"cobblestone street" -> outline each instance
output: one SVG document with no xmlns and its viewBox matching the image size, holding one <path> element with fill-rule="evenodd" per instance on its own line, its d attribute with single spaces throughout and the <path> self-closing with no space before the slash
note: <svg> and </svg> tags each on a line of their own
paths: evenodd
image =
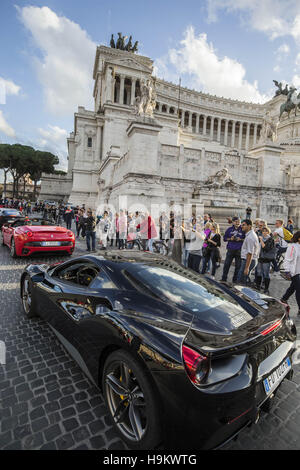
<svg viewBox="0 0 300 470">
<path fill-rule="evenodd" d="M 54 262 L 57 258 L 12 259 L 7 248 L 0 246 L 0 285 L 1 299 L 0 340 L 5 341 L 7 352 L 5 366 L 0 366 L 0 397 L 1 401 L 0 416 L 0 449 L 125 449 L 124 445 L 118 438 L 109 419 L 100 393 L 89 381 L 64 349 L 45 322 L 38 319 L 26 320 L 22 312 L 19 294 L 19 279 L 24 266 L 30 262 Z M 236 441 L 229 442 L 223 449 L 300 449 L 300 365 L 295 365 L 293 381 L 285 380 L 276 396 L 274 408 L 269 414 L 263 413 L 258 424 L 244 430 Z M 271 294 L 279 298 L 287 287 L 287 283 L 280 277 L 271 281 Z M 80 241 L 74 254 L 80 255 L 85 251 L 85 244 Z M 292 303 L 291 316 L 296 317 L 296 304 Z"/>
</svg>

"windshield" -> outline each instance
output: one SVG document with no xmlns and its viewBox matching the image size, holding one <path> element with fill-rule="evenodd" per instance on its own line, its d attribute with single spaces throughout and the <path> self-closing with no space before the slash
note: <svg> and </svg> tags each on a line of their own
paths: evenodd
<svg viewBox="0 0 300 470">
<path fill-rule="evenodd" d="M 129 274 L 128 279 L 134 283 L 135 287 L 145 291 L 151 292 L 157 297 L 164 301 L 169 301 L 186 310 L 192 313 L 200 313 L 212 308 L 216 308 L 220 305 L 241 310 L 243 310 L 237 302 L 230 296 L 221 290 L 212 286 L 206 279 L 195 281 L 170 269 L 159 266 L 150 265 L 133 265 L 126 270 Z"/>
<path fill-rule="evenodd" d="M 3 210 L 3 215 L 15 215 L 22 216 L 22 215 L 19 211 L 15 210 L 5 210 L 4 212 Z"/>
</svg>

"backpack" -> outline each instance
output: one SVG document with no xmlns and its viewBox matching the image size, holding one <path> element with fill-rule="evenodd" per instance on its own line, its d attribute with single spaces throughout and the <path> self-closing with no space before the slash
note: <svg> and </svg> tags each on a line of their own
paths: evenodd
<svg viewBox="0 0 300 470">
<path fill-rule="evenodd" d="M 283 233 L 284 237 L 283 237 L 286 242 L 290 242 L 293 236 L 289 230 L 287 230 L 284 226 L 283 228 Z"/>
</svg>

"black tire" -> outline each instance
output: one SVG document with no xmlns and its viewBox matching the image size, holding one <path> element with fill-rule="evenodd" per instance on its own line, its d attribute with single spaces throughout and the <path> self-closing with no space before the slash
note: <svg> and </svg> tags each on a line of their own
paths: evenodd
<svg viewBox="0 0 300 470">
<path fill-rule="evenodd" d="M 104 364 L 102 379 L 102 389 L 105 401 L 116 430 L 122 439 L 130 449 L 139 450 L 146 449 L 144 450 L 155 449 L 161 442 L 161 429 L 159 408 L 159 403 L 151 379 L 139 361 L 126 351 L 122 350 L 118 350 L 109 355 Z M 130 394 L 126 392 L 130 390 Z"/>
<path fill-rule="evenodd" d="M 4 240 L 3 231 L 1 235 L 2 241 L 2 245 L 5 246 Z"/>
<path fill-rule="evenodd" d="M 17 258 L 16 250 L 15 245 L 14 239 L 13 236 L 11 240 L 10 251 L 12 258 Z"/>
<path fill-rule="evenodd" d="M 29 275 L 27 274 L 22 278 L 21 285 L 21 294 L 22 306 L 25 314 L 27 318 L 32 318 L 38 316 L 36 311 L 33 305 L 32 298 L 32 283 Z"/>
</svg>

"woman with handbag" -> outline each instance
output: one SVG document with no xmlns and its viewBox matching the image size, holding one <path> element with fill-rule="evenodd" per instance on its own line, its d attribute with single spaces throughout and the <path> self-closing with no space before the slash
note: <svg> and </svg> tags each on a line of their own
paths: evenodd
<svg viewBox="0 0 300 470">
<path fill-rule="evenodd" d="M 212 268 L 211 275 L 214 280 L 216 270 L 220 259 L 221 236 L 220 234 L 219 225 L 216 223 L 211 223 L 211 230 L 209 234 L 204 241 L 207 243 L 207 247 L 205 253 L 201 274 L 205 274 L 208 264 L 210 259 L 212 264 Z"/>
</svg>

